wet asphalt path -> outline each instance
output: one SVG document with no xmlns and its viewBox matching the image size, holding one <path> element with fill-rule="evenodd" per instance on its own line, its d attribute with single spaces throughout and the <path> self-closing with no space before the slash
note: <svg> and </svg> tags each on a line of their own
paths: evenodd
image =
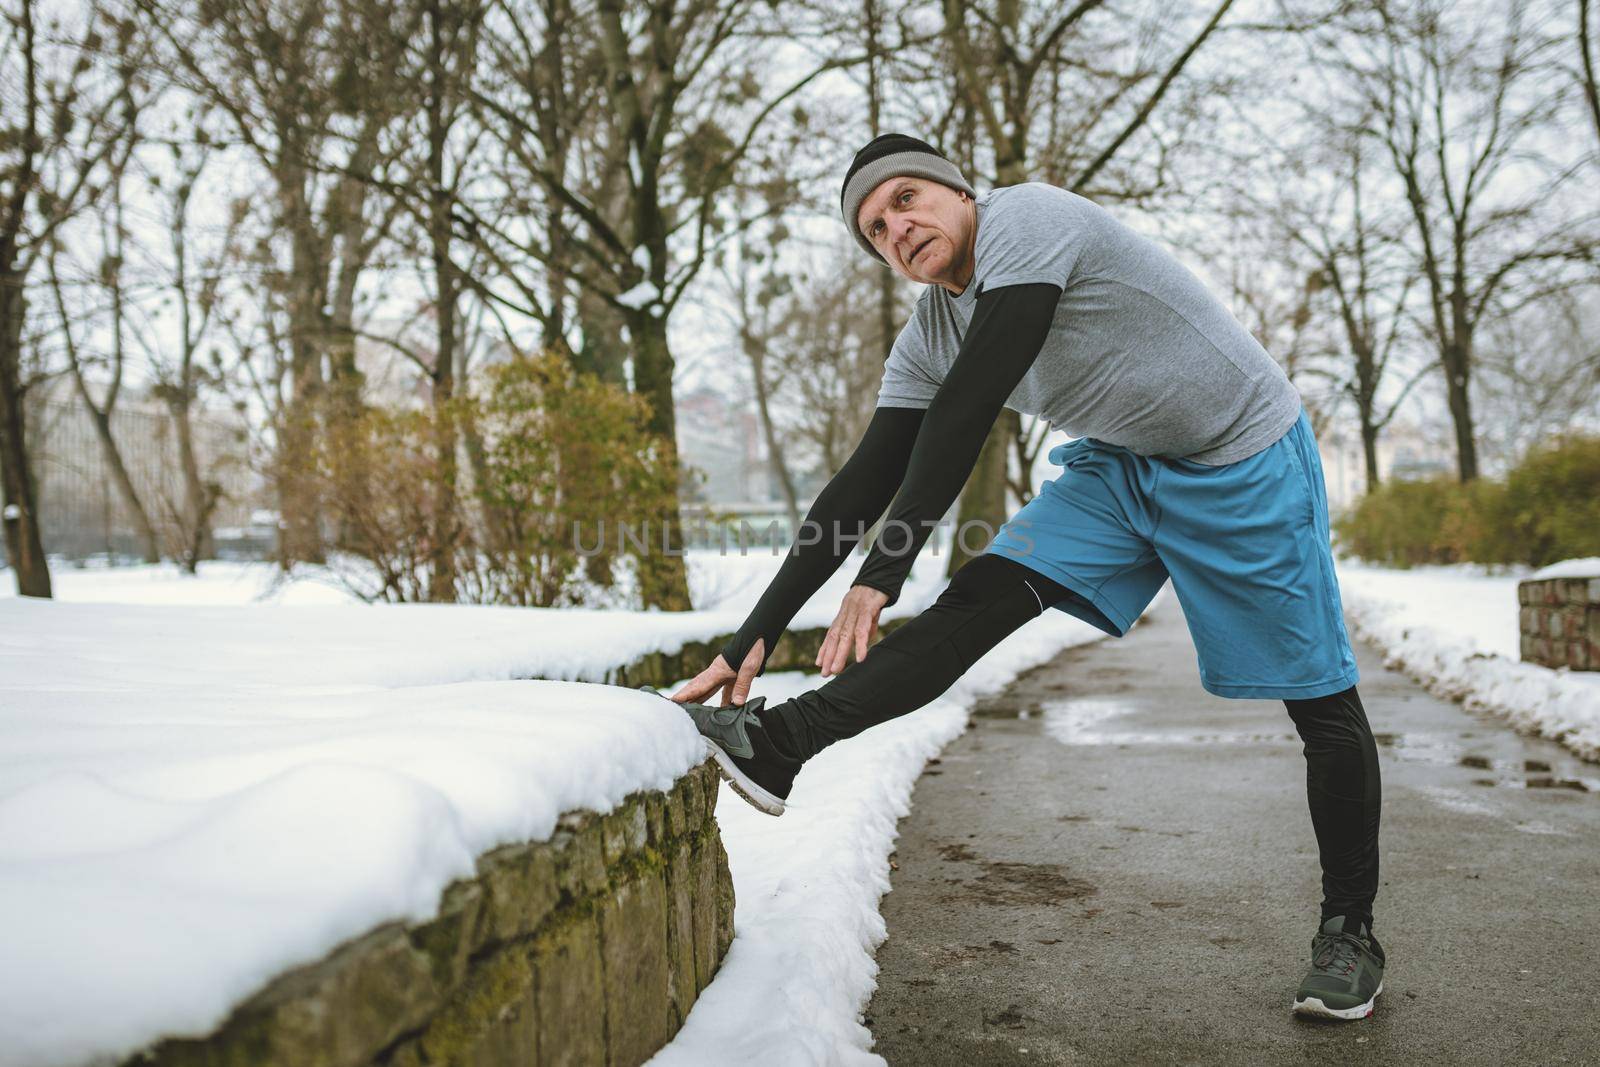
<svg viewBox="0 0 1600 1067">
<path fill-rule="evenodd" d="M 1069 651 L 979 707 L 971 727 L 920 780 L 898 842 L 877 991 L 867 1013 L 878 1051 L 895 1067 L 1010 1064 L 1600 1064 L 1600 768 L 1431 696 L 1359 646 L 1363 700 L 1381 745 L 1384 795 L 1383 874 L 1375 924 L 1390 961 L 1374 1017 L 1346 1025 L 1298 1021 L 1287 1009 L 1306 962 L 1320 894 L 1299 743 L 1281 702 L 1220 700 L 1201 690 L 1182 611 L 1169 599 L 1127 637 Z"/>
</svg>

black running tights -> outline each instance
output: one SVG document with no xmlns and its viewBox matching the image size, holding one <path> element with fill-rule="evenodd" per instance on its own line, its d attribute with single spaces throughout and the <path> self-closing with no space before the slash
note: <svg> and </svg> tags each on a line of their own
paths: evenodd
<svg viewBox="0 0 1600 1067">
<path fill-rule="evenodd" d="M 852 664 L 830 683 L 768 709 L 780 719 L 796 756 L 805 760 L 828 745 L 926 705 L 940 695 L 1001 640 L 1057 602 L 1082 599 L 1063 586 L 1014 561 L 986 553 L 964 565 L 933 606 L 884 637 L 861 662 Z M 1323 916 L 1352 915 L 1371 923 L 1378 878 L 1378 838 L 1381 797 L 1376 745 L 1355 687 L 1316 699 L 1284 701 L 1304 744 L 1309 802 L 1323 873 Z"/>
</svg>

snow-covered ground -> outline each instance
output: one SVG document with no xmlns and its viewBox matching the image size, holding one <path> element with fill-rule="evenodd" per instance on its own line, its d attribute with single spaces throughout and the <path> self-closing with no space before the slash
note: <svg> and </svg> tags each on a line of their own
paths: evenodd
<svg viewBox="0 0 1600 1067">
<path fill-rule="evenodd" d="M 1491 573 L 1481 566 L 1467 565 L 1394 570 L 1345 561 L 1338 566 L 1344 604 L 1358 634 L 1384 650 L 1390 660 L 1434 692 L 1505 717 L 1518 728 L 1559 741 L 1583 758 L 1600 761 L 1600 673 L 1554 670 L 1520 661 L 1517 585 L 1527 572 Z M 1576 561 L 1570 569 L 1582 571 L 1584 561 Z M 1567 573 L 1550 568 L 1542 576 Z"/>
<path fill-rule="evenodd" d="M 643 654 L 733 629 L 779 562 L 775 556 L 692 558 L 696 596 L 722 606 L 691 613 L 356 605 L 324 585 L 273 586 L 269 568 L 216 566 L 191 579 L 160 568 L 57 573 L 58 601 L 0 600 L 0 915 L 0 1064 L 56 1065 L 127 1053 L 163 1033 L 204 1033 L 267 978 L 387 919 L 430 915 L 445 884 L 471 871 L 474 856 L 502 842 L 543 838 L 564 809 L 608 810 L 633 789 L 664 787 L 702 756 L 694 729 L 650 695 L 582 683 Z M 1098 634 L 1056 612 L 1006 641 L 940 701 L 808 763 L 783 820 L 759 816 L 728 792 L 719 806 L 739 898 L 734 949 L 663 1063 L 739 1062 L 728 1042 L 756 1038 L 763 1060 L 819 1064 L 871 1058 L 859 1014 L 871 993 L 893 834 L 924 761 L 962 729 L 971 699 L 1066 646 Z M 942 588 L 942 559 L 925 559 L 889 616 L 915 612 Z M 827 625 L 855 570 L 849 562 L 801 613 L 795 626 Z M 771 675 L 754 689 L 774 700 L 820 683 L 815 675 Z"/>
<path fill-rule="evenodd" d="M 78 567 L 53 561 L 50 574 L 54 599 L 66 603 L 173 605 L 237 605 L 264 603 L 299 606 L 360 603 L 320 569 L 307 568 L 298 580 L 284 580 L 276 566 L 262 563 L 205 562 L 200 565 L 198 577 L 186 575 L 174 564 L 145 565 L 122 567 Z M 0 567 L 0 600 L 16 597 L 14 575 Z"/>
<path fill-rule="evenodd" d="M 174 564 L 116 567 L 82 567 L 54 561 L 50 570 L 55 600 L 72 603 L 214 606 L 258 604 L 297 606 L 356 605 L 363 602 L 348 587 L 373 584 L 353 561 L 343 564 L 348 585 L 335 568 L 300 564 L 288 579 L 271 563 L 202 562 L 197 576 L 186 575 Z M 715 549 L 693 549 L 686 552 L 686 565 L 693 602 L 701 610 L 752 604 L 782 563 L 783 554 L 755 547 L 742 554 L 732 545 L 726 552 Z M 929 593 L 947 558 L 930 555 L 918 564 L 906 595 Z M 858 554 L 853 564 L 845 564 L 825 591 L 835 608 L 864 557 Z M 15 580 L 8 570 L 0 566 L 0 599 L 15 598 Z"/>
</svg>

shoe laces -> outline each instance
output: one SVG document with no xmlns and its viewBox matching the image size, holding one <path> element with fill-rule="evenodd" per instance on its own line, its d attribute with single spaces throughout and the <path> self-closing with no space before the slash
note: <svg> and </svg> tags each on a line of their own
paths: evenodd
<svg viewBox="0 0 1600 1067">
<path fill-rule="evenodd" d="M 1313 964 L 1317 969 L 1346 976 L 1353 972 L 1366 946 L 1358 936 L 1349 933 L 1323 934 L 1316 948 Z"/>
</svg>

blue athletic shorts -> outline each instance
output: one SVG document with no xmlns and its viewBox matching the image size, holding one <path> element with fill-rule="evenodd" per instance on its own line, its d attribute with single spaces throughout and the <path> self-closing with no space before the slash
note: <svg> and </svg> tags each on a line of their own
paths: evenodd
<svg viewBox="0 0 1600 1067">
<path fill-rule="evenodd" d="M 987 551 L 1015 560 L 1071 589 L 1074 597 L 1053 606 L 1121 637 L 1171 576 L 1197 651 L 1202 686 L 1219 697 L 1307 699 L 1343 691 L 1358 682 L 1357 668 L 1346 633 L 1330 547 L 1327 506 L 1320 458 L 1308 417 L 1303 410 L 1298 421 L 1280 440 L 1253 456 L 1231 464 L 1210 466 L 1187 460 L 1141 456 L 1121 447 L 1086 437 L 1054 448 L 1048 458 L 1063 468 L 1000 531 Z"/>
</svg>

